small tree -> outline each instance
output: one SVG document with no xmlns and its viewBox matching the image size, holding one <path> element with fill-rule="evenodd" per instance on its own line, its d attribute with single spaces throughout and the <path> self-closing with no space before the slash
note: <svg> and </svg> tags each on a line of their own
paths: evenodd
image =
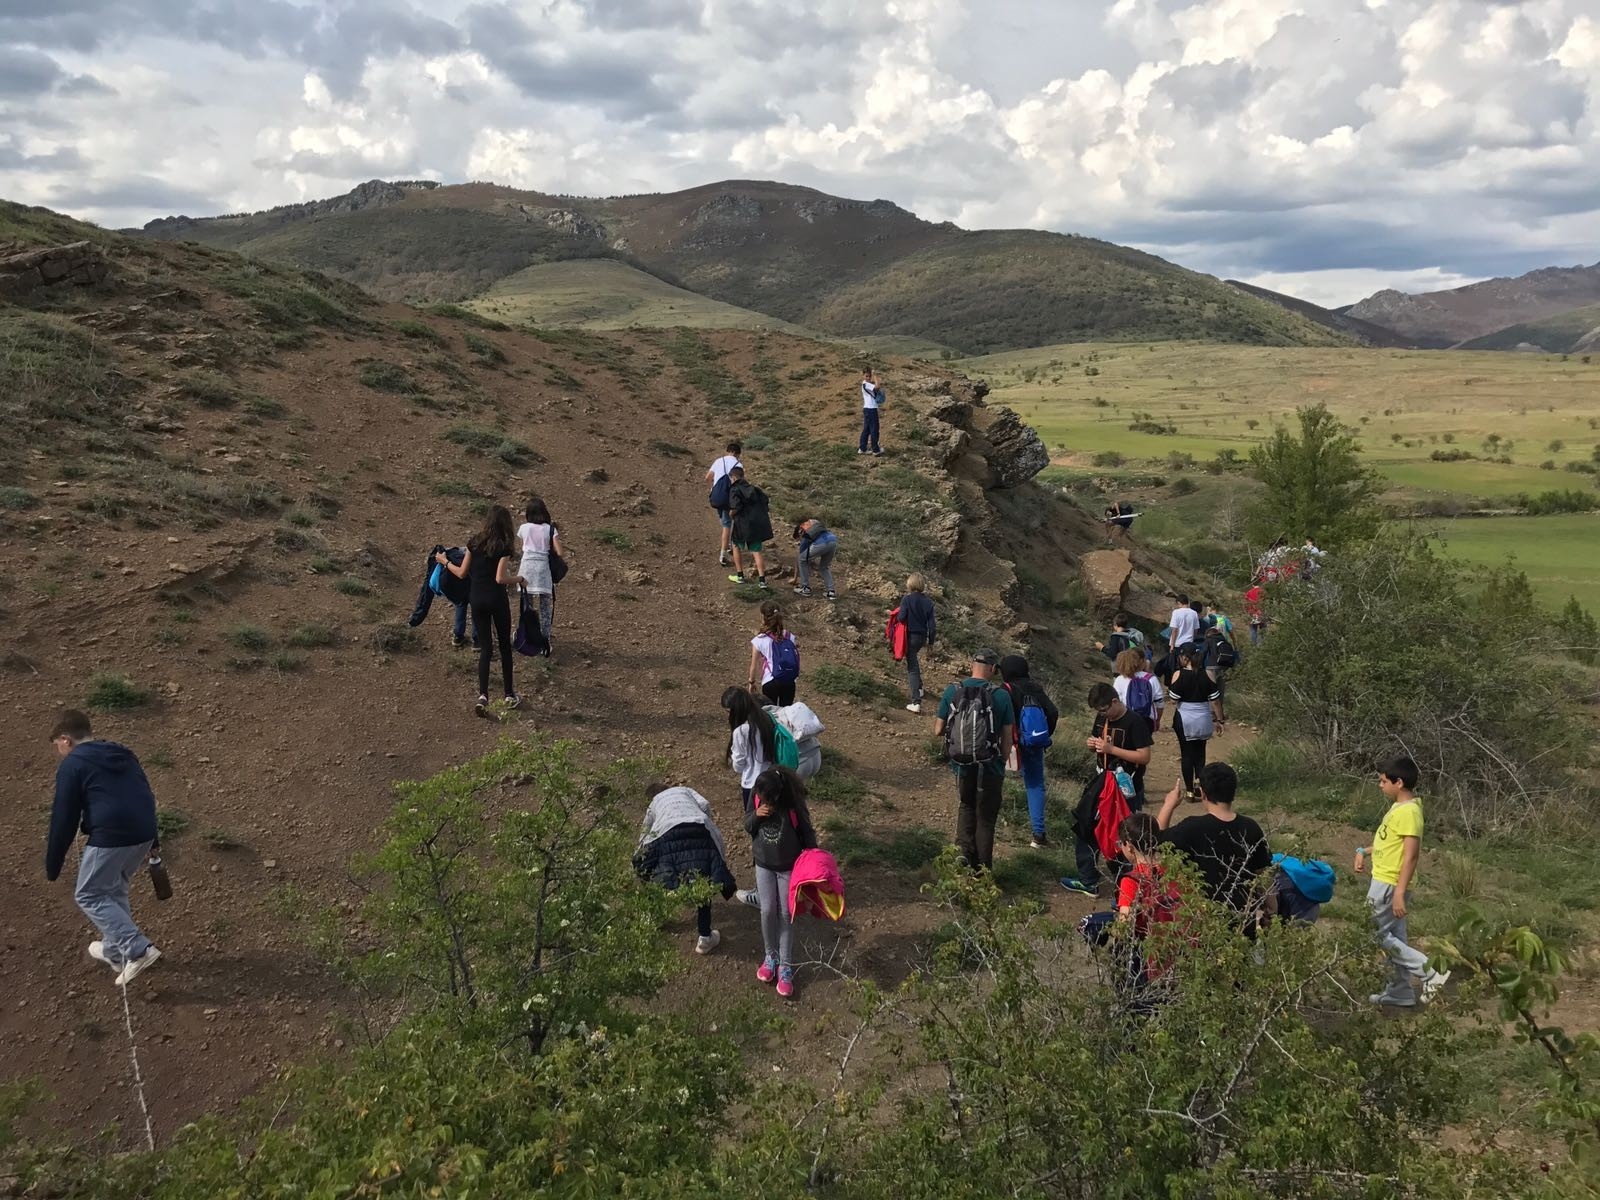
<svg viewBox="0 0 1600 1200">
<path fill-rule="evenodd" d="M 1266 488 L 1251 514 L 1251 535 L 1264 543 L 1282 535 L 1295 540 L 1310 538 L 1328 549 L 1372 536 L 1380 516 L 1375 502 L 1380 486 L 1376 476 L 1361 462 L 1359 445 L 1352 432 L 1321 404 L 1298 409 L 1299 437 L 1280 425 L 1269 439 L 1253 448 L 1250 460 L 1256 474 Z"/>
</svg>

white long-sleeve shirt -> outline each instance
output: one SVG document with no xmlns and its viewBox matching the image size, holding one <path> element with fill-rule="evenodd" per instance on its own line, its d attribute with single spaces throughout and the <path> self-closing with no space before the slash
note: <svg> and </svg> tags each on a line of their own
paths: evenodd
<svg viewBox="0 0 1600 1200">
<path fill-rule="evenodd" d="M 864 409 L 879 409 L 882 397 L 882 388 L 871 382 L 863 380 L 861 385 L 862 397 L 862 405 Z"/>
<path fill-rule="evenodd" d="M 740 786 L 745 789 L 752 789 L 762 771 L 772 764 L 766 758 L 759 734 L 749 721 L 733 732 L 730 760 L 731 767 L 740 774 Z"/>
</svg>

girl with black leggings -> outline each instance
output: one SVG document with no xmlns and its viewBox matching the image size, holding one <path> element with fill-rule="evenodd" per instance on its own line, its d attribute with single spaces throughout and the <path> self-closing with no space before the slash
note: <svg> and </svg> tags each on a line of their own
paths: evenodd
<svg viewBox="0 0 1600 1200">
<path fill-rule="evenodd" d="M 514 691 L 511 637 L 511 615 L 507 586 L 517 578 L 509 560 L 514 551 L 515 543 L 511 514 L 504 506 L 494 505 L 489 510 L 483 528 L 469 541 L 461 563 L 452 565 L 442 553 L 435 559 L 459 578 L 466 578 L 470 585 L 468 601 L 479 655 L 479 691 L 476 708 L 480 716 L 489 712 L 488 688 L 489 673 L 494 644 L 499 644 L 505 698 L 509 708 L 520 707 L 520 699 Z"/>
<path fill-rule="evenodd" d="M 1203 655 L 1193 643 L 1180 646 L 1176 652 L 1179 668 L 1168 680 L 1167 694 L 1177 705 L 1172 724 L 1179 748 L 1183 782 L 1191 800 L 1199 800 L 1197 784 L 1200 770 L 1206 765 L 1208 739 L 1225 724 L 1219 685 L 1209 677 L 1202 666 Z"/>
</svg>

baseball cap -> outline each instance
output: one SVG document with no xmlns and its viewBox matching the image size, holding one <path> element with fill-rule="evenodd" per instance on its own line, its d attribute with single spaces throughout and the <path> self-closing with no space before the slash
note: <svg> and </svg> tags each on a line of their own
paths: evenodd
<svg viewBox="0 0 1600 1200">
<path fill-rule="evenodd" d="M 998 665 L 1000 655 L 992 648 L 981 648 L 974 653 L 972 662 L 991 666 Z"/>
</svg>

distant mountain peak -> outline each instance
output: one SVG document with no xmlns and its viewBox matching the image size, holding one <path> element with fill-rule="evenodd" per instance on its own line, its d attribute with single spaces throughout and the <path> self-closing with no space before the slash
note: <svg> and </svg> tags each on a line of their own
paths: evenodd
<svg viewBox="0 0 1600 1200">
<path fill-rule="evenodd" d="M 1420 345 L 1438 347 L 1456 346 L 1510 328 L 1600 302 L 1600 261 L 1590 266 L 1546 266 L 1515 277 L 1501 277 L 1439 291 L 1410 294 L 1391 289 L 1381 290 L 1345 310 L 1347 316 L 1377 324 L 1415 340 Z"/>
</svg>

